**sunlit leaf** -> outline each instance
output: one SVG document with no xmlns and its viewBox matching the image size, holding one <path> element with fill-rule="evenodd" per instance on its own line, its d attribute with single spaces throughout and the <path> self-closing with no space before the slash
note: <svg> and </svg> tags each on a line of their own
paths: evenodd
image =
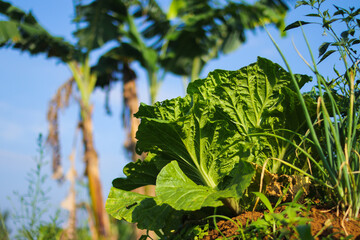
<svg viewBox="0 0 360 240">
<path fill-rule="evenodd" d="M 21 37 L 20 33 L 18 29 L 18 25 L 16 22 L 10 21 L 8 22 L 4 21 L 0 21 L 0 44 L 3 43 L 5 43 L 10 40 L 10 41 L 17 42 Z"/>
</svg>

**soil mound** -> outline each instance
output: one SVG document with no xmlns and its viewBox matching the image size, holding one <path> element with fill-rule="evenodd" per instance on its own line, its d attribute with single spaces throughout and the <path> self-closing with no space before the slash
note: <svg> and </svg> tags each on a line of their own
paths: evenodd
<svg viewBox="0 0 360 240">
<path fill-rule="evenodd" d="M 360 240 L 360 220 L 353 220 L 346 218 L 344 219 L 342 215 L 338 215 L 335 210 L 332 211 L 323 209 L 311 208 L 310 212 L 302 214 L 307 218 L 311 219 L 310 223 L 312 236 L 318 235 L 316 239 L 321 239 L 324 237 L 331 237 L 331 239 L 339 239 L 351 235 L 351 239 Z M 238 226 L 229 220 L 223 220 L 216 223 L 219 229 L 223 235 L 230 239 L 240 239 L 239 236 Z M 244 227 L 257 219 L 265 217 L 263 212 L 246 212 L 236 217 L 231 218 L 240 225 L 239 223 Z M 223 238 L 221 234 L 216 230 L 210 230 L 208 235 L 203 238 L 203 240 L 210 240 L 219 239 Z M 278 209 L 277 211 L 282 211 Z M 262 239 L 267 239 L 266 237 Z"/>
</svg>

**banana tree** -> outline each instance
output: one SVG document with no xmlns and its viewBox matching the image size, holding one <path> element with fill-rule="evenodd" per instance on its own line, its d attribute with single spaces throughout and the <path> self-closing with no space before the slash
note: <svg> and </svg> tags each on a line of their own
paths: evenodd
<svg viewBox="0 0 360 240">
<path fill-rule="evenodd" d="M 242 43 L 246 41 L 246 31 L 251 30 L 253 31 L 264 24 L 274 24 L 280 30 L 284 27 L 287 8 L 283 1 L 270 0 L 248 1 L 183 0 L 173 0 L 166 16 L 172 24 L 170 31 L 158 31 L 158 29 L 164 29 L 164 22 L 155 15 L 151 16 L 151 25 L 144 31 L 144 35 L 151 39 L 156 38 L 162 39 L 161 44 L 166 47 L 162 48 L 164 58 L 161 59 L 162 66 L 167 70 L 179 75 L 187 76 L 191 82 L 198 78 L 201 71 L 206 64 L 211 60 L 218 57 L 222 54 L 227 54 L 237 49 Z M 144 12 L 148 11 L 145 7 Z"/>
<path fill-rule="evenodd" d="M 104 210 L 104 204 L 99 169 L 99 161 L 97 153 L 95 149 L 93 135 L 93 130 L 92 115 L 93 107 L 90 101 L 90 98 L 95 86 L 97 78 L 95 73 L 91 73 L 89 58 L 87 57 L 82 65 L 75 62 L 69 62 L 68 65 L 72 73 L 77 86 L 80 92 L 80 97 L 79 101 L 81 118 L 80 127 L 82 134 L 84 150 L 84 159 L 86 166 L 85 174 L 88 179 L 88 184 L 92 207 L 95 218 L 96 229 L 98 237 L 101 239 L 109 236 L 110 232 L 110 225 L 108 216 Z"/>
<path fill-rule="evenodd" d="M 87 36 L 89 40 L 86 42 L 80 41 L 85 38 L 79 38 L 79 43 L 76 45 L 71 44 L 58 37 L 54 37 L 49 33 L 39 24 L 31 13 L 26 13 L 20 9 L 4 1 L 0 1 L 0 13 L 6 17 L 8 21 L 0 21 L 0 46 L 10 47 L 34 54 L 44 53 L 49 57 L 55 57 L 68 64 L 73 76 L 73 80 L 67 81 L 64 85 L 60 87 L 56 97 L 51 102 L 48 116 L 50 123 L 50 130 L 48 140 L 53 149 L 53 167 L 54 177 L 61 178 L 62 176 L 60 160 L 60 151 L 57 128 L 58 110 L 68 103 L 68 99 L 71 93 L 72 83 L 75 82 L 80 93 L 80 97 L 77 98 L 80 108 L 81 123 L 80 127 L 83 137 L 85 167 L 86 169 L 85 173 L 88 178 L 89 194 L 91 199 L 92 213 L 95 223 L 96 229 L 94 239 L 103 239 L 108 237 L 110 233 L 110 229 L 108 216 L 105 211 L 98 165 L 99 161 L 94 144 L 92 122 L 92 106 L 90 101 L 90 97 L 97 82 L 97 77 L 95 73 L 91 71 L 88 56 L 90 51 L 101 46 L 105 42 L 112 36 L 105 32 L 101 35 L 98 30 L 101 28 L 82 29 L 76 32 L 76 36 Z M 100 7 L 94 16 L 85 16 L 101 23 L 107 23 L 111 22 L 113 25 L 106 24 L 116 30 L 121 23 L 119 18 L 114 19 L 101 13 Z M 117 8 L 112 12 L 118 15 L 123 13 L 122 5 L 117 5 Z M 102 6 L 108 8 L 112 1 L 102 1 Z M 114 32 L 113 36 L 117 36 Z"/>
<path fill-rule="evenodd" d="M 56 165 L 54 177 L 58 179 L 62 177 L 60 161 L 58 127 L 58 111 L 68 104 L 69 99 L 73 94 L 73 85 L 76 85 L 80 94 L 80 97 L 74 97 L 75 101 L 79 104 L 80 114 L 79 128 L 82 133 L 82 139 L 84 150 L 85 175 L 88 179 L 88 189 L 91 202 L 91 214 L 90 218 L 93 219 L 94 224 L 91 227 L 94 239 L 106 239 L 110 234 L 110 225 L 108 216 L 104 209 L 104 204 L 99 169 L 99 161 L 93 137 L 93 124 L 92 120 L 93 106 L 91 103 L 91 95 L 96 85 L 97 77 L 95 73 L 91 72 L 91 68 L 89 62 L 89 57 L 85 57 L 85 61 L 70 61 L 67 64 L 72 74 L 72 78 L 61 86 L 50 103 L 50 107 L 48 113 L 48 119 L 50 126 L 48 140 L 53 149 Z M 71 212 L 73 219 L 74 213 Z M 74 220 L 71 224 L 75 225 Z M 74 169 L 69 170 L 74 172 Z M 76 227 L 72 226 L 73 230 Z"/>
<path fill-rule="evenodd" d="M 156 52 L 152 49 L 146 46 L 138 32 L 132 16 L 127 9 L 131 6 L 120 1 L 116 2 L 112 1 L 94 1 L 86 5 L 77 4 L 77 12 L 78 16 L 76 21 L 85 24 L 85 28 L 79 29 L 75 34 L 84 45 L 90 45 L 97 46 L 113 40 L 117 41 L 118 46 L 111 49 L 100 57 L 98 62 L 91 70 L 98 75 L 98 86 L 110 88 L 113 82 L 120 80 L 116 73 L 120 72 L 123 85 L 124 118 L 124 126 L 128 131 L 128 135 L 124 146 L 130 151 L 133 162 L 144 157 L 136 154 L 135 149 L 136 140 L 135 136 L 140 123 L 138 119 L 133 116 L 138 111 L 139 103 L 135 81 L 136 79 L 136 74 L 131 67 L 131 64 L 134 60 L 139 62 L 147 70 L 149 82 L 152 102 L 155 102 L 155 97 L 157 90 L 156 67 Z M 94 29 L 105 29 L 109 29 L 107 38 L 100 39 L 103 41 L 95 41 L 89 37 L 87 33 Z M 121 19 L 127 25 L 126 29 L 121 25 L 116 28 L 112 28 L 113 21 L 104 22 L 93 21 L 100 17 L 107 19 Z M 153 195 L 154 190 L 148 187 L 139 189 L 136 191 L 146 194 Z M 135 232 L 137 239 L 146 233 L 135 227 Z M 114 14 L 114 9 L 122 9 L 121 14 Z"/>
<path fill-rule="evenodd" d="M 129 9 L 138 3 L 129 1 L 124 4 L 125 10 L 122 20 L 126 23 L 126 28 L 122 27 L 118 27 L 117 35 L 107 39 L 104 39 L 104 43 L 114 40 L 117 41 L 116 46 L 101 56 L 97 64 L 93 69 L 99 75 L 99 86 L 108 87 L 114 82 L 119 80 L 117 72 L 121 72 L 123 87 L 123 99 L 125 112 L 124 125 L 129 131 L 125 146 L 131 154 L 134 161 L 142 157 L 135 153 L 136 140 L 135 135 L 139 124 L 139 120 L 133 116 L 138 111 L 139 103 L 138 96 L 135 83 L 136 75 L 131 66 L 133 62 L 138 62 L 146 72 L 149 86 L 150 98 L 150 102 L 154 104 L 161 82 L 158 77 L 159 69 L 159 59 L 157 51 L 146 43 L 140 33 L 135 23 L 135 18 Z M 87 5 L 78 5 L 78 21 L 87 25 L 87 29 L 98 28 L 100 22 L 92 21 L 93 18 L 85 16 L 94 15 L 99 11 L 99 6 L 104 5 L 102 1 L 97 0 Z M 118 6 L 114 4 L 103 10 L 103 13 L 111 12 Z M 86 41 L 89 39 L 86 35 L 79 36 L 81 41 Z M 103 28 L 112 23 L 105 23 L 100 26 Z M 86 31 L 82 28 L 78 33 Z M 123 4 L 121 1 L 116 4 Z"/>
</svg>

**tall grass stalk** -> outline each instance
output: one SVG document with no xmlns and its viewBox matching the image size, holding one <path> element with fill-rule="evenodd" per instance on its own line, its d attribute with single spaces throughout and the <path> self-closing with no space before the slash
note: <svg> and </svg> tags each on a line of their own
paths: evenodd
<svg viewBox="0 0 360 240">
<path fill-rule="evenodd" d="M 308 41 L 302 28 L 303 35 L 312 60 L 312 66 L 308 65 L 316 77 L 317 83 L 316 87 L 320 104 L 320 113 L 319 117 L 322 117 L 322 124 L 319 130 L 315 129 L 308 110 L 306 106 L 305 101 L 291 68 L 281 50 L 268 31 L 268 35 L 280 54 L 286 66 L 292 77 L 292 81 L 296 89 L 302 108 L 303 109 L 313 142 L 329 178 L 329 183 L 332 187 L 336 195 L 337 199 L 345 213 L 352 217 L 358 218 L 360 207 L 360 182 L 359 165 L 360 161 L 359 148 L 359 120 L 360 110 L 358 102 L 360 97 L 355 95 L 355 78 L 360 73 L 358 64 L 359 60 L 354 61 L 353 57 L 349 56 L 349 50 L 347 45 L 341 44 L 339 39 L 329 24 L 330 33 L 338 44 L 335 44 L 343 62 L 346 70 L 345 74 L 342 76 L 345 80 L 344 92 L 348 91 L 350 96 L 344 96 L 349 104 L 346 113 L 340 111 L 341 106 L 339 100 L 336 100 L 336 93 L 331 88 L 329 83 L 324 76 L 320 74 Z M 349 59 L 354 62 L 350 68 L 348 64 Z M 330 102 L 324 102 L 326 98 Z M 331 82 L 340 81 L 336 79 Z M 319 121 L 320 119 L 314 120 Z"/>
</svg>

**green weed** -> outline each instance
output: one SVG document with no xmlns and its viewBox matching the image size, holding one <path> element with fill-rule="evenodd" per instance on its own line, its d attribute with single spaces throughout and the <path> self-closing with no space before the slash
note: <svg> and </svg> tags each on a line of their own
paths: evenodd
<svg viewBox="0 0 360 240">
<path fill-rule="evenodd" d="M 356 44 L 360 43 L 359 36 L 360 20 L 356 18 L 360 17 L 360 9 L 351 8 L 348 10 L 335 6 L 335 11 L 332 15 L 329 10 L 323 11 L 321 7 L 325 0 L 312 0 L 308 1 L 299 1 L 297 6 L 308 5 L 316 12 L 308 15 L 315 18 L 322 27 L 325 33 L 332 37 L 334 41 L 323 43 L 319 48 L 319 56 L 320 60 L 317 64 L 303 30 L 304 38 L 309 50 L 312 64 L 310 64 L 300 55 L 316 77 L 317 81 L 317 85 L 313 92 L 319 104 L 318 111 L 318 116 L 316 120 L 312 121 L 302 93 L 297 86 L 297 93 L 300 100 L 310 133 L 311 138 L 323 165 L 322 166 L 326 172 L 324 183 L 330 187 L 329 192 L 334 191 L 336 196 L 337 201 L 342 208 L 345 215 L 356 218 L 359 216 L 360 204 L 360 150 L 360 141 L 359 120 L 360 114 L 359 85 L 360 81 L 359 76 L 360 71 L 358 65 L 360 57 L 356 49 Z M 345 71 L 342 75 L 334 68 L 335 72 L 339 77 L 331 79 L 320 74 L 317 65 L 335 52 L 339 54 L 344 66 Z M 290 66 L 278 46 L 269 33 L 269 35 L 282 57 L 292 77 L 293 82 L 296 86 L 298 85 Z M 331 25 L 338 23 L 345 24 L 345 30 L 338 34 Z M 311 23 L 309 22 L 299 21 L 289 25 L 286 29 L 287 30 Z M 329 47 L 335 48 L 328 51 Z"/>
<path fill-rule="evenodd" d="M 50 189 L 45 184 L 49 176 L 44 173 L 43 169 L 47 164 L 44 158 L 44 141 L 42 135 L 40 134 L 37 140 L 37 151 L 38 155 L 35 159 L 36 167 L 28 172 L 28 189 L 25 194 L 21 194 L 18 192 L 14 192 L 16 201 L 20 202 L 20 209 L 16 209 L 14 205 L 12 217 L 15 224 L 18 228 L 15 235 L 15 239 L 26 239 L 31 240 L 35 239 L 39 240 L 44 239 L 56 239 L 62 229 L 59 227 L 60 211 L 55 212 L 55 216 L 51 217 L 49 222 L 44 221 L 44 217 L 49 214 L 50 207 L 48 194 Z"/>
</svg>

